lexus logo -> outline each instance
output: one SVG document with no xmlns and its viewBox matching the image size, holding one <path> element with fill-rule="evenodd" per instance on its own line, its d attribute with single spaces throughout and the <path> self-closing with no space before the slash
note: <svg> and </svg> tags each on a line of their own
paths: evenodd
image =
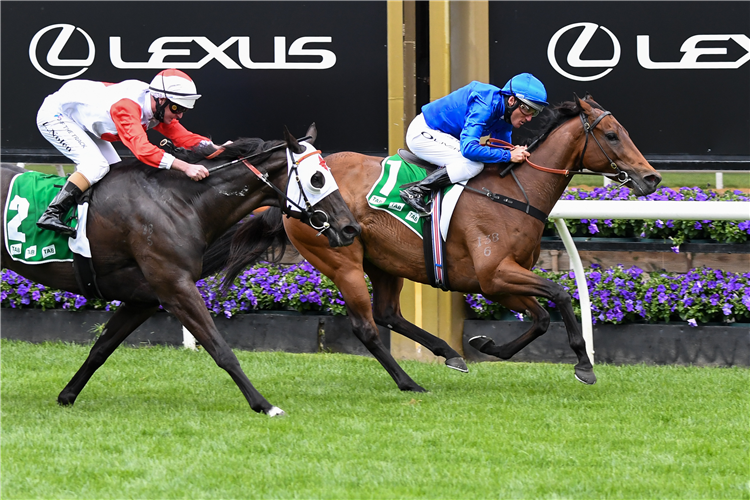
<svg viewBox="0 0 750 500">
<path fill-rule="evenodd" d="M 86 32 L 79 28 L 68 24 L 54 24 L 46 27 L 36 33 L 32 39 L 29 48 L 29 58 L 34 67 L 41 73 L 51 78 L 56 79 L 63 80 L 75 78 L 83 74 L 94 61 L 95 53 L 95 47 L 92 39 Z M 47 54 L 46 61 L 49 66 L 56 67 L 76 67 L 81 68 L 79 71 L 67 74 L 56 74 L 46 70 L 39 64 L 37 57 L 37 47 L 40 39 L 48 32 L 56 29 L 60 29 L 57 38 L 52 45 Z M 88 45 L 88 55 L 86 59 L 60 59 L 61 52 L 76 30 L 84 37 Z"/>
<path fill-rule="evenodd" d="M 593 23 L 581 22 L 568 25 L 560 29 L 552 36 L 548 45 L 547 55 L 551 66 L 559 73 L 567 78 L 578 81 L 591 81 L 604 77 L 619 63 L 621 53 L 620 44 L 616 36 L 608 28 Z M 650 35 L 636 35 L 637 60 L 641 67 L 647 70 L 680 70 L 737 69 L 750 60 L 750 38 L 743 34 L 701 34 L 689 36 L 682 44 L 680 50 L 683 54 L 679 61 L 652 61 L 650 55 Z M 570 30 L 584 27 L 567 53 L 567 64 L 572 68 L 596 68 L 605 70 L 593 75 L 573 74 L 562 69 L 556 58 L 557 45 L 561 37 Z M 610 37 L 612 58 L 607 60 L 585 60 L 580 57 L 599 29 Z M 734 60 L 727 60 L 727 57 L 718 57 L 722 60 L 704 60 L 708 57 L 728 56 L 728 47 L 733 43 L 745 52 Z M 713 46 L 701 46 L 702 42 L 713 42 Z M 715 46 L 720 42 L 724 46 Z M 603 47 L 607 51 L 610 47 Z"/>
<path fill-rule="evenodd" d="M 557 31 L 550 40 L 547 53 L 550 64 L 560 74 L 570 79 L 580 81 L 591 81 L 601 78 L 611 72 L 613 67 L 619 63 L 621 52 L 620 45 L 616 36 L 607 28 L 593 23 L 581 22 L 568 25 Z M 555 54 L 557 44 L 561 36 L 570 30 L 579 27 L 584 27 L 582 31 L 568 53 L 567 64 L 573 68 L 607 68 L 603 72 L 590 76 L 584 76 L 574 75 L 563 70 L 557 62 Z M 608 60 L 581 60 L 581 55 L 598 29 L 603 30 L 611 38 L 613 57 Z"/>
<path fill-rule="evenodd" d="M 231 36 L 218 46 L 205 36 L 165 36 L 155 39 L 150 45 L 148 51 L 151 55 L 148 60 L 128 61 L 123 59 L 121 37 L 111 36 L 109 40 L 109 60 L 116 69 L 163 69 L 173 67 L 179 69 L 200 69 L 214 59 L 226 68 L 232 70 L 245 68 L 255 70 L 295 69 L 300 70 L 322 70 L 332 68 L 337 62 L 336 54 L 330 50 L 306 47 L 307 44 L 332 43 L 332 36 L 302 36 L 287 44 L 286 36 L 273 36 L 273 61 L 255 61 L 250 56 L 251 41 L 249 36 Z M 94 42 L 85 31 L 70 24 L 55 24 L 43 28 L 34 35 L 29 46 L 29 57 L 32 64 L 39 72 L 48 77 L 63 80 L 75 78 L 83 74 L 94 61 L 95 53 Z M 47 65 L 53 68 L 76 67 L 81 69 L 73 73 L 52 72 L 46 69 L 39 63 L 38 52 L 41 38 L 51 31 L 60 29 L 59 33 L 48 51 L 46 58 Z M 76 31 L 85 38 L 88 45 L 88 56 L 84 59 L 61 59 L 60 55 Z M 225 53 L 226 49 L 237 44 L 238 62 Z M 171 56 L 189 56 L 194 60 L 188 61 L 168 61 Z M 288 61 L 287 56 L 307 58 L 303 61 Z M 195 46 L 200 47 L 197 52 Z"/>
</svg>

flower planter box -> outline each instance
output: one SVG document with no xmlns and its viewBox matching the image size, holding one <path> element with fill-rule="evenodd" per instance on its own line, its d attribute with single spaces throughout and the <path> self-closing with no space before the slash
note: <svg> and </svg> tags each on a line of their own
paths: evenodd
<svg viewBox="0 0 750 500">
<path fill-rule="evenodd" d="M 733 366 L 750 367 L 750 325 L 724 325 L 691 327 L 685 324 L 652 324 L 633 323 L 620 325 L 595 325 L 593 330 L 595 363 L 626 364 L 641 363 L 663 365 L 667 364 L 728 367 Z M 535 361 L 573 363 L 577 361 L 575 355 L 569 346 L 565 325 L 561 322 L 552 322 L 546 334 L 536 339 L 513 357 L 511 361 Z M 530 322 L 512 321 L 466 320 L 464 324 L 463 345 L 465 358 L 470 361 L 498 361 L 498 359 L 481 353 L 469 345 L 468 340 L 476 335 L 483 335 L 493 339 L 496 344 L 501 345 L 518 337 L 530 326 Z"/>
<path fill-rule="evenodd" d="M 264 311 L 251 314 L 241 314 L 230 318 L 218 317 L 214 318 L 216 326 L 231 348 L 264 351 L 281 351 L 298 353 L 326 351 L 362 355 L 370 354 L 352 332 L 349 318 L 345 316 L 310 315 L 293 312 Z M 0 334 L 2 338 L 32 342 L 59 341 L 78 343 L 90 343 L 98 337 L 95 329 L 108 321 L 113 313 L 102 311 L 76 311 L 3 308 L 0 314 Z M 183 344 L 182 324 L 171 314 L 159 312 L 150 318 L 127 338 L 125 344 L 133 346 L 152 345 L 156 344 L 178 346 Z M 380 335 L 386 347 L 390 347 L 390 330 L 380 327 Z"/>
</svg>

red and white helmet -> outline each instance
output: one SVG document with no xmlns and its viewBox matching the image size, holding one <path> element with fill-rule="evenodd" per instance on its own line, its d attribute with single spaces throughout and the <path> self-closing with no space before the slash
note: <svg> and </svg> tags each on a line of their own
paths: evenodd
<svg viewBox="0 0 750 500">
<path fill-rule="evenodd" d="M 193 108 L 195 100 L 201 97 L 197 92 L 195 84 L 189 76 L 180 70 L 174 69 L 166 69 L 156 75 L 149 86 L 149 90 L 154 99 L 165 98 L 174 103 L 189 109 Z"/>
</svg>

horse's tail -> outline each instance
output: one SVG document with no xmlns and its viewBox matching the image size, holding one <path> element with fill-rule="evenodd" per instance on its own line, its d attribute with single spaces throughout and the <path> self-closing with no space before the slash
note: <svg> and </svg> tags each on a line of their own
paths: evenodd
<svg viewBox="0 0 750 500">
<path fill-rule="evenodd" d="M 214 274 L 222 270 L 225 266 L 229 257 L 232 240 L 242 223 L 238 223 L 229 228 L 226 232 L 210 245 L 203 257 L 201 279 Z"/>
<path fill-rule="evenodd" d="M 247 267 L 254 264 L 266 255 L 266 260 L 273 262 L 280 261 L 285 252 L 288 241 L 283 223 L 281 209 L 274 207 L 270 207 L 260 215 L 256 215 L 237 225 L 231 240 L 223 268 L 225 273 L 221 287 L 221 292 L 226 293 L 236 277 Z M 217 255 L 221 255 L 225 251 L 217 248 Z M 274 249 L 270 256 L 266 253 L 269 248 Z"/>
</svg>

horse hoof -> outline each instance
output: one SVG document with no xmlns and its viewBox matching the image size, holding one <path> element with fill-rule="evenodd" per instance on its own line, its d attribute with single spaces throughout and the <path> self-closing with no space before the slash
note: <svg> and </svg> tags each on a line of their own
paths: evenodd
<svg viewBox="0 0 750 500">
<path fill-rule="evenodd" d="M 75 402 L 76 398 L 75 396 L 63 396 L 62 394 L 58 396 L 58 400 L 57 401 L 59 406 L 73 406 L 74 402 Z"/>
<path fill-rule="evenodd" d="M 410 384 L 410 385 L 402 387 L 400 387 L 400 390 L 406 392 L 417 392 L 424 393 L 429 392 L 424 388 L 422 387 L 417 384 Z"/>
<path fill-rule="evenodd" d="M 454 357 L 446 360 L 445 365 L 450 368 L 459 371 L 463 373 L 468 373 L 468 368 L 463 358 L 459 357 Z"/>
<path fill-rule="evenodd" d="M 477 350 L 483 353 L 486 353 L 484 349 L 488 346 L 494 345 L 494 341 L 488 337 L 484 336 L 475 336 L 470 339 L 469 342 L 470 345 Z"/>
<path fill-rule="evenodd" d="M 275 406 L 272 406 L 266 413 L 269 417 L 286 416 L 286 413 L 281 409 Z"/>
<path fill-rule="evenodd" d="M 579 381 L 587 385 L 592 385 L 596 383 L 596 377 L 593 371 L 575 370 L 575 378 Z"/>
</svg>

